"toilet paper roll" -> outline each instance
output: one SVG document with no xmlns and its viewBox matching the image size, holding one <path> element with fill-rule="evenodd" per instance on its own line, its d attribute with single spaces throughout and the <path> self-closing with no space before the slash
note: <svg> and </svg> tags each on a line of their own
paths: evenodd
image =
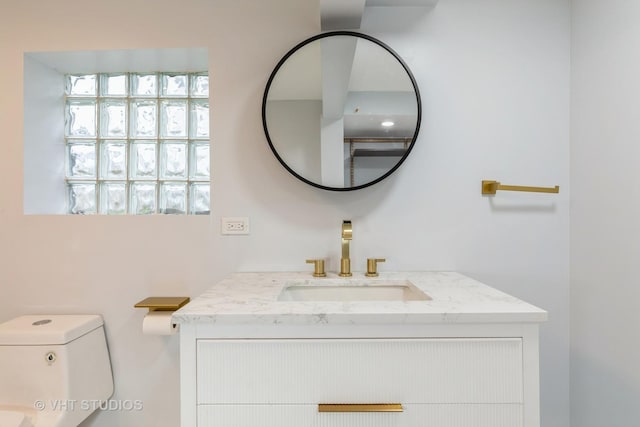
<svg viewBox="0 0 640 427">
<path fill-rule="evenodd" d="M 177 333 L 177 325 L 174 325 L 171 319 L 173 312 L 169 311 L 151 311 L 144 317 L 142 329 L 144 334 L 153 335 L 171 335 Z"/>
</svg>

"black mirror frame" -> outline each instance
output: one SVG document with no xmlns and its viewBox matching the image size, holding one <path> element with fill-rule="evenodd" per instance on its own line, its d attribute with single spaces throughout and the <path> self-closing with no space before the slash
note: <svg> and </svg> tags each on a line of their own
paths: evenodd
<svg viewBox="0 0 640 427">
<path fill-rule="evenodd" d="M 383 180 L 395 172 L 406 159 L 415 145 L 421 124 L 422 111 L 421 98 L 417 83 L 411 71 L 407 65 L 397 53 L 387 45 L 379 40 L 366 34 L 350 31 L 331 31 L 314 36 L 299 43 L 288 52 L 284 56 L 277 64 L 270 76 L 267 82 L 263 97 L 262 106 L 262 116 L 263 128 L 269 145 L 273 153 L 278 160 L 287 171 L 300 180 L 314 187 L 326 190 L 335 191 L 350 191 L 357 190 L 371 186 Z M 274 146 L 269 133 L 266 118 L 266 107 L 268 94 L 272 83 L 277 73 L 290 56 L 303 47 L 317 40 L 335 36 L 352 36 L 368 40 L 380 46 L 390 53 L 400 64 L 404 69 L 409 77 L 413 87 L 416 96 L 417 108 L 417 115 L 416 128 L 411 141 L 405 153 L 397 163 L 387 172 L 383 175 L 371 181 L 361 185 L 350 187 L 328 187 L 311 181 L 292 170 L 280 156 Z"/>
</svg>

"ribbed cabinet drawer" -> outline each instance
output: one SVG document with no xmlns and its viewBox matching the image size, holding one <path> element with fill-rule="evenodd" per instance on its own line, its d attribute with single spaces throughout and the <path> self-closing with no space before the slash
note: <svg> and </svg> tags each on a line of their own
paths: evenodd
<svg viewBox="0 0 640 427">
<path fill-rule="evenodd" d="M 206 405 L 198 407 L 198 427 L 361 427 L 523 427 L 522 406 L 518 404 L 483 405 L 471 404 L 407 405 L 403 413 L 318 413 L 313 405 Z"/>
<path fill-rule="evenodd" d="M 520 338 L 481 339 L 401 339 L 243 340 L 197 340 L 197 404 L 307 404 L 330 403 L 389 403 L 418 404 L 485 403 L 518 404 L 523 403 L 522 342 Z"/>
</svg>

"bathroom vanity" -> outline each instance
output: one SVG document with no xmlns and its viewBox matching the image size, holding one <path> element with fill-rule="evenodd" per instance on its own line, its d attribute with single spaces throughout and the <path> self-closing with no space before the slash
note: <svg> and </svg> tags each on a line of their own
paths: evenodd
<svg viewBox="0 0 640 427">
<path fill-rule="evenodd" d="M 539 410 L 538 324 L 546 320 L 546 312 L 458 273 L 444 272 L 388 273 L 372 279 L 356 273 L 350 278 L 336 277 L 312 278 L 309 273 L 238 273 L 220 282 L 172 316 L 180 326 L 181 392 L 181 427 L 211 426 L 300 427 L 366 426 L 371 427 L 540 427 Z"/>
</svg>

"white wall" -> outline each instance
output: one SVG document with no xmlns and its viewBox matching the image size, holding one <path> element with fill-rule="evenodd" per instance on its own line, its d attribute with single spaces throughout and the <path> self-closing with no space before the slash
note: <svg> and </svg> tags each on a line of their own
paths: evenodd
<svg viewBox="0 0 640 427">
<path fill-rule="evenodd" d="M 319 31 L 319 13 L 316 1 L 283 0 L 153 1 L 93 3 L 63 0 L 34 7 L 28 2 L 5 2 L 0 20 L 0 127 L 3 131 L 0 148 L 0 321 L 29 312 L 98 312 L 105 316 L 116 384 L 116 399 L 139 399 L 145 403 L 143 412 L 108 412 L 98 414 L 84 425 L 96 427 L 149 425 L 178 426 L 178 350 L 176 337 L 150 337 L 139 333 L 143 312 L 131 306 L 148 295 L 196 295 L 230 272 L 241 270 L 304 270 L 306 257 L 331 257 L 328 268 L 337 271 L 341 220 L 353 219 L 352 269 L 364 270 L 366 257 L 387 257 L 383 270 L 458 270 L 549 310 L 551 320 L 542 327 L 542 417 L 544 427 L 568 426 L 568 341 L 569 241 L 568 230 L 569 88 L 569 8 L 566 0 L 441 0 L 435 9 L 378 10 L 364 16 L 363 31 L 382 38 L 404 58 L 415 74 L 423 95 L 423 127 L 412 155 L 394 175 L 376 186 L 356 192 L 334 193 L 312 188 L 291 177 L 271 154 L 262 130 L 260 115 L 262 94 L 270 71 L 292 45 Z M 22 212 L 22 59 L 23 51 L 204 46 L 209 48 L 212 89 L 212 215 L 208 217 L 108 217 L 24 216 Z M 493 198 L 480 196 L 481 179 L 497 179 L 510 184 L 561 185 L 560 195 L 501 193 Z M 250 216 L 251 236 L 219 236 L 219 216 Z M 117 28 L 107 29 L 110 22 L 118 22 Z"/>
<path fill-rule="evenodd" d="M 572 101 L 571 174 L 572 198 L 571 225 L 571 401 L 572 424 L 579 427 L 626 426 L 637 425 L 640 417 L 640 369 L 640 346 L 638 340 L 640 288 L 638 284 L 637 269 L 640 258 L 640 129 L 638 111 L 640 96 L 640 3 L 636 1 L 612 0 L 605 2 L 594 0 L 572 0 Z"/>
<path fill-rule="evenodd" d="M 24 127 L 24 214 L 44 213 L 62 214 L 66 212 L 64 120 L 60 120 L 60 112 L 64 102 L 64 78 L 62 74 L 53 69 L 42 64 L 29 56 L 24 57 L 24 80 L 30 82 L 24 85 L 24 115 L 38 126 L 28 125 Z"/>
</svg>

